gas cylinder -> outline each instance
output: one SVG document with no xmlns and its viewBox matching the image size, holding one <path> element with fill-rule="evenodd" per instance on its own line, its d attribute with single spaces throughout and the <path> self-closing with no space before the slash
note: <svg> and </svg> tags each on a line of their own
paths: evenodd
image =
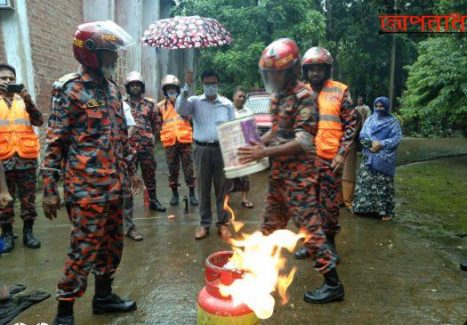
<svg viewBox="0 0 467 325">
<path fill-rule="evenodd" d="M 205 285 L 198 296 L 198 325 L 252 325 L 259 324 L 259 320 L 253 311 L 249 309 L 246 305 L 242 304 L 234 306 L 233 301 L 230 296 L 225 297 L 220 294 L 219 284 L 230 285 L 237 279 L 242 277 L 241 271 L 222 268 L 233 254 L 233 251 L 222 251 L 211 254 L 207 258 L 205 264 Z"/>
<path fill-rule="evenodd" d="M 145 208 L 149 208 L 149 204 L 150 202 L 148 190 L 145 187 L 144 192 L 144 206 Z"/>
</svg>

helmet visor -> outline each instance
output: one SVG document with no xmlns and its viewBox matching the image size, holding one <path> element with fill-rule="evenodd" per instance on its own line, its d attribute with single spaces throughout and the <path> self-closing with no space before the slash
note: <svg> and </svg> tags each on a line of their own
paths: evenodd
<svg viewBox="0 0 467 325">
<path fill-rule="evenodd" d="M 261 76 L 265 89 L 269 93 L 277 93 L 282 91 L 291 83 L 296 79 L 296 77 L 293 71 L 293 67 L 286 69 L 282 70 L 278 70 L 260 69 Z"/>
<path fill-rule="evenodd" d="M 112 21 L 101 21 L 96 23 L 96 25 L 99 29 L 95 50 L 108 50 L 116 52 L 121 50 L 125 50 L 132 46 L 136 45 L 136 41 L 121 27 Z"/>
</svg>

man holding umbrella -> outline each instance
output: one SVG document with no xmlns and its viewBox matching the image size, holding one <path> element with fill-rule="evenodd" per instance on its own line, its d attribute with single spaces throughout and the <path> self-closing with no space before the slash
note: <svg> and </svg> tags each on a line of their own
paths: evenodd
<svg viewBox="0 0 467 325">
<path fill-rule="evenodd" d="M 198 206 L 198 200 L 195 194 L 195 181 L 193 168 L 192 151 L 192 128 L 188 119 L 182 118 L 175 110 L 174 104 L 177 97 L 180 93 L 180 83 L 178 78 L 173 75 L 166 75 L 161 82 L 161 90 L 166 98 L 157 104 L 159 119 L 163 121 L 161 131 L 160 139 L 165 150 L 169 172 L 169 186 L 172 190 L 173 195 L 170 201 L 170 205 L 174 206 L 179 204 L 178 181 L 180 162 L 184 173 L 185 182 L 189 189 L 189 201 L 192 206 Z"/>
</svg>

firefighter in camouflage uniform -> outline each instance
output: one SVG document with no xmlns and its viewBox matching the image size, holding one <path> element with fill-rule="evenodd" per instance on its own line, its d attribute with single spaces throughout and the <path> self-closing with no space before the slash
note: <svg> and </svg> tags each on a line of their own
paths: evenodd
<svg viewBox="0 0 467 325">
<path fill-rule="evenodd" d="M 272 158 L 272 164 L 262 229 L 265 236 L 279 229 L 284 229 L 290 219 L 308 234 L 309 239 L 305 244 L 306 249 L 313 258 L 315 270 L 323 274 L 325 279 L 323 285 L 315 290 L 305 292 L 304 299 L 309 303 L 324 303 L 344 299 L 344 290 L 336 270 L 336 256 L 327 243 L 318 209 L 316 193 L 317 183 L 317 175 L 314 163 L 316 154 L 314 140 L 317 129 L 315 97 L 305 84 L 299 81 L 300 69 L 299 49 L 293 40 L 285 38 L 271 43 L 262 53 L 259 63 L 260 72 L 267 92 L 272 94 L 270 109 L 272 117 L 272 129 L 260 138 L 262 143 L 238 149 L 242 164 L 268 157 Z"/>
<path fill-rule="evenodd" d="M 127 94 L 123 99 L 131 108 L 131 113 L 136 123 L 136 134 L 130 138 L 130 143 L 137 151 L 135 160 L 136 168 L 140 165 L 144 183 L 148 192 L 150 201 L 149 208 L 156 211 L 163 212 L 167 210 L 162 205 L 157 198 L 156 189 L 156 174 L 157 164 L 154 156 L 155 146 L 155 140 L 160 130 L 161 122 L 159 118 L 154 100 L 148 97 L 143 97 L 145 90 L 145 83 L 142 76 L 139 72 L 133 71 L 128 74 L 124 84 Z"/>
<path fill-rule="evenodd" d="M 166 98 L 157 104 L 159 119 L 163 121 L 160 133 L 160 139 L 165 150 L 169 174 L 168 182 L 173 194 L 169 204 L 173 206 L 179 204 L 178 181 L 180 166 L 181 162 L 185 183 L 189 189 L 189 201 L 192 206 L 198 206 L 198 201 L 195 194 L 195 181 L 192 156 L 192 144 L 193 140 L 192 133 L 192 128 L 189 121 L 180 116 L 176 111 L 174 106 L 176 98 L 180 93 L 180 83 L 177 77 L 172 75 L 166 75 L 161 82 L 161 88 Z"/>
<path fill-rule="evenodd" d="M 110 78 L 115 69 L 119 49 L 128 46 L 132 41 L 130 36 L 116 24 L 110 21 L 84 23 L 79 26 L 74 36 L 73 46 L 74 56 L 81 64 L 77 73 L 68 74 L 54 83 L 52 94 L 52 105 L 48 122 L 45 156 L 42 168 L 44 188 L 43 209 L 47 218 L 56 219 L 60 201 L 58 186 L 60 175 L 64 174 L 64 199 L 67 212 L 72 225 L 70 245 L 65 265 L 65 275 L 58 284 L 58 312 L 53 324 L 74 324 L 73 307 L 74 300 L 84 294 L 87 286 L 87 277 L 90 271 L 95 275 L 95 293 L 92 303 L 93 313 L 97 314 L 109 312 L 128 312 L 136 309 L 136 301 L 122 299 L 112 292 L 112 279 L 121 260 L 123 248 L 123 228 L 122 203 L 124 191 L 128 186 L 135 192 L 142 188 L 142 180 L 136 176 L 129 145 L 121 95 L 117 86 Z"/>
<path fill-rule="evenodd" d="M 319 115 L 318 130 L 315 140 L 316 150 L 316 156 L 315 164 L 318 174 L 318 188 L 317 192 L 319 212 L 323 223 L 323 228 L 328 242 L 335 253 L 336 253 L 338 263 L 340 259 L 337 254 L 335 238 L 340 229 L 339 220 L 339 212 L 342 201 L 341 193 L 342 171 L 345 158 L 350 149 L 355 133 L 356 121 L 354 113 L 354 106 L 348 88 L 345 84 L 332 80 L 331 75 L 333 59 L 329 51 L 320 47 L 311 47 L 304 55 L 302 61 L 303 78 L 308 81 L 317 98 L 317 106 Z M 303 259 L 309 256 L 308 252 L 305 248 L 301 248 L 295 254 L 296 259 Z"/>
</svg>

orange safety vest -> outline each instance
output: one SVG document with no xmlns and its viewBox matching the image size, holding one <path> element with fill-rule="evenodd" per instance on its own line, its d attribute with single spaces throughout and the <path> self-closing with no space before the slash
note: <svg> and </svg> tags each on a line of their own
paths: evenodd
<svg viewBox="0 0 467 325">
<path fill-rule="evenodd" d="M 344 94 L 348 87 L 344 84 L 331 80 L 327 80 L 323 88 L 320 92 L 317 100 L 318 104 L 319 115 L 318 130 L 315 138 L 316 152 L 319 157 L 327 159 L 333 159 L 336 155 L 340 146 L 340 141 L 343 135 L 343 126 L 340 118 L 342 99 L 343 101 Z"/>
<path fill-rule="evenodd" d="M 5 160 L 11 158 L 16 152 L 22 158 L 34 159 L 39 157 L 40 150 L 40 146 L 38 137 L 35 133 L 31 125 L 29 115 L 26 110 L 24 101 L 20 96 L 15 94 L 13 99 L 11 108 L 9 108 L 7 102 L 0 95 L 0 160 Z"/>
<path fill-rule="evenodd" d="M 163 146 L 167 147 L 175 145 L 176 141 L 184 144 L 193 143 L 192 133 L 192 129 L 190 123 L 186 120 L 181 117 L 176 111 L 171 101 L 167 100 L 162 100 L 164 101 L 159 102 L 157 106 L 161 113 L 163 118 L 163 123 L 162 128 L 160 134 L 160 138 Z"/>
</svg>

